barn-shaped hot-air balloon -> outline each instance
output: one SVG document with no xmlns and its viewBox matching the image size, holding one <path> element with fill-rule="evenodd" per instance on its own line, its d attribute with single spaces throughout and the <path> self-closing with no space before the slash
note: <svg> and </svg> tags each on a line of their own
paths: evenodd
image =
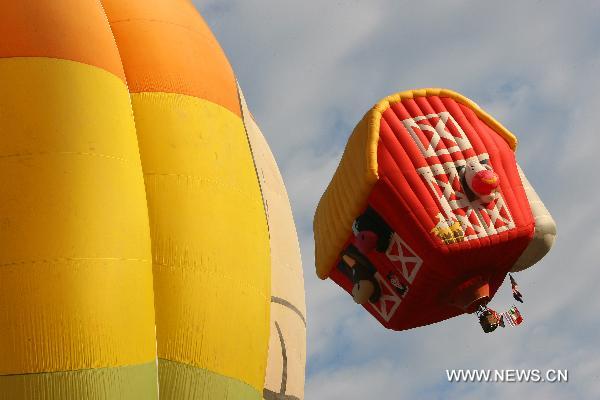
<svg viewBox="0 0 600 400">
<path fill-rule="evenodd" d="M 458 93 L 442 89 L 420 89 L 392 95 L 379 102 L 359 122 L 349 139 L 339 165 L 316 210 L 314 227 L 317 275 L 322 279 L 331 278 L 386 327 L 395 330 L 404 330 L 437 322 L 465 313 L 477 312 L 484 331 L 490 331 L 503 322 L 502 316 L 486 307 L 509 272 L 520 271 L 538 262 L 552 247 L 556 233 L 556 224 L 517 164 L 515 157 L 517 138 L 476 104 Z M 507 315 L 519 324 L 522 319 L 515 306 Z M 516 300 L 521 298 L 512 278 Z"/>
<path fill-rule="evenodd" d="M 160 399 L 303 399 L 305 348 L 305 314 L 303 281 L 296 233 L 285 188 L 274 159 L 246 105 L 228 60 L 204 21 L 189 0 L 0 0 L 0 327 L 0 399 L 108 399 L 149 400 Z"/>
</svg>

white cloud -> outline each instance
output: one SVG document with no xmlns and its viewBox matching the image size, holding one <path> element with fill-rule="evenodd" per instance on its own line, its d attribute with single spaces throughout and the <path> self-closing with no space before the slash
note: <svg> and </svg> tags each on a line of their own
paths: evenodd
<svg viewBox="0 0 600 400">
<path fill-rule="evenodd" d="M 279 162 L 289 192 L 299 232 L 304 265 L 308 314 L 308 364 L 307 399 L 494 398 L 526 397 L 531 399 L 600 398 L 600 347 L 598 343 L 600 304 L 599 280 L 600 221 L 597 210 L 600 194 L 596 173 L 600 135 L 597 122 L 600 105 L 600 49 L 598 45 L 600 2 L 499 2 L 454 1 L 442 2 L 355 1 L 211 1 L 197 3 L 232 62 L 248 101 Z M 436 325 L 399 333 L 385 330 L 330 281 L 315 278 L 311 227 L 314 208 L 333 173 L 351 129 L 374 102 L 395 91 L 428 86 L 448 87 L 469 96 L 520 137 L 518 157 L 526 173 L 559 223 L 559 236 L 556 247 L 540 265 L 517 276 L 525 295 L 525 325 L 487 335 L 482 334 L 473 316 L 463 316 Z M 446 368 L 569 368 L 569 384 L 447 384 L 445 374 Z M 510 292 L 505 286 L 493 301 L 500 309 L 512 303 Z"/>
</svg>

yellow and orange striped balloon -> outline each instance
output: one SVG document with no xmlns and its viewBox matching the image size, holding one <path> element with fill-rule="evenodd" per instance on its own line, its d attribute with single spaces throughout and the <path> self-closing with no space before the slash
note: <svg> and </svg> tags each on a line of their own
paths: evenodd
<svg viewBox="0 0 600 400">
<path fill-rule="evenodd" d="M 303 398 L 306 328 L 302 274 L 296 235 L 283 183 L 267 146 L 241 98 L 232 69 L 205 22 L 188 0 L 0 0 L 0 399 L 157 399 L 193 399 Z M 265 371 L 281 371 L 281 386 L 272 390 Z M 271 170 L 275 179 L 258 179 L 257 170 Z"/>
</svg>

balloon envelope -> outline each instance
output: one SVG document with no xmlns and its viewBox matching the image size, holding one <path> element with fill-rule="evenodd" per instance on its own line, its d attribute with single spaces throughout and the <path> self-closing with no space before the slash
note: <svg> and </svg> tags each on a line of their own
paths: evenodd
<svg viewBox="0 0 600 400">
<path fill-rule="evenodd" d="M 537 223 L 541 207 L 531 207 L 534 191 L 526 191 L 515 159 L 516 137 L 473 102 L 458 93 L 442 89 L 423 89 L 399 93 L 382 100 L 363 117 L 350 137 L 339 165 L 317 208 L 314 220 L 317 275 L 323 279 L 329 277 L 349 293 L 358 292 L 361 281 L 369 281 L 378 288 L 363 306 L 387 328 L 403 330 L 437 322 L 475 309 L 491 299 L 509 271 L 519 265 L 520 269 L 530 266 L 550 249 L 537 238 L 542 230 L 553 238 L 556 230 L 548 211 L 545 225 Z M 365 232 L 378 234 L 378 249 L 365 251 L 356 244 Z M 533 247 L 538 258 L 530 257 L 520 265 L 518 260 Z"/>
<path fill-rule="evenodd" d="M 215 37 L 189 0 L 108 0 L 0 1 L 0 163 L 4 197 L 0 205 L 0 399 L 34 398 L 89 399 L 121 398 L 145 400 L 159 398 L 261 399 L 266 389 L 283 396 L 303 397 L 306 328 L 303 284 L 297 238 L 285 188 L 267 144 L 243 102 L 233 71 Z M 276 378 L 265 381 L 266 371 L 280 368 L 286 374 L 268 373 Z M 269 179 L 258 177 L 259 168 Z"/>
</svg>

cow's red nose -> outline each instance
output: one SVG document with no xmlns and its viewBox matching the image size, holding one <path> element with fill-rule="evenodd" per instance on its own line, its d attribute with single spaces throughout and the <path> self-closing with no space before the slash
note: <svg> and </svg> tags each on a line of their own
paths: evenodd
<svg viewBox="0 0 600 400">
<path fill-rule="evenodd" d="M 368 254 L 375 249 L 377 242 L 378 237 L 377 234 L 371 231 L 361 231 L 355 236 L 354 240 L 354 244 L 359 251 L 364 254 Z"/>
<path fill-rule="evenodd" d="M 489 170 L 484 170 L 480 171 L 474 175 L 472 183 L 472 188 L 477 194 L 484 195 L 488 195 L 499 186 L 499 178 L 497 174 L 493 171 Z"/>
</svg>

